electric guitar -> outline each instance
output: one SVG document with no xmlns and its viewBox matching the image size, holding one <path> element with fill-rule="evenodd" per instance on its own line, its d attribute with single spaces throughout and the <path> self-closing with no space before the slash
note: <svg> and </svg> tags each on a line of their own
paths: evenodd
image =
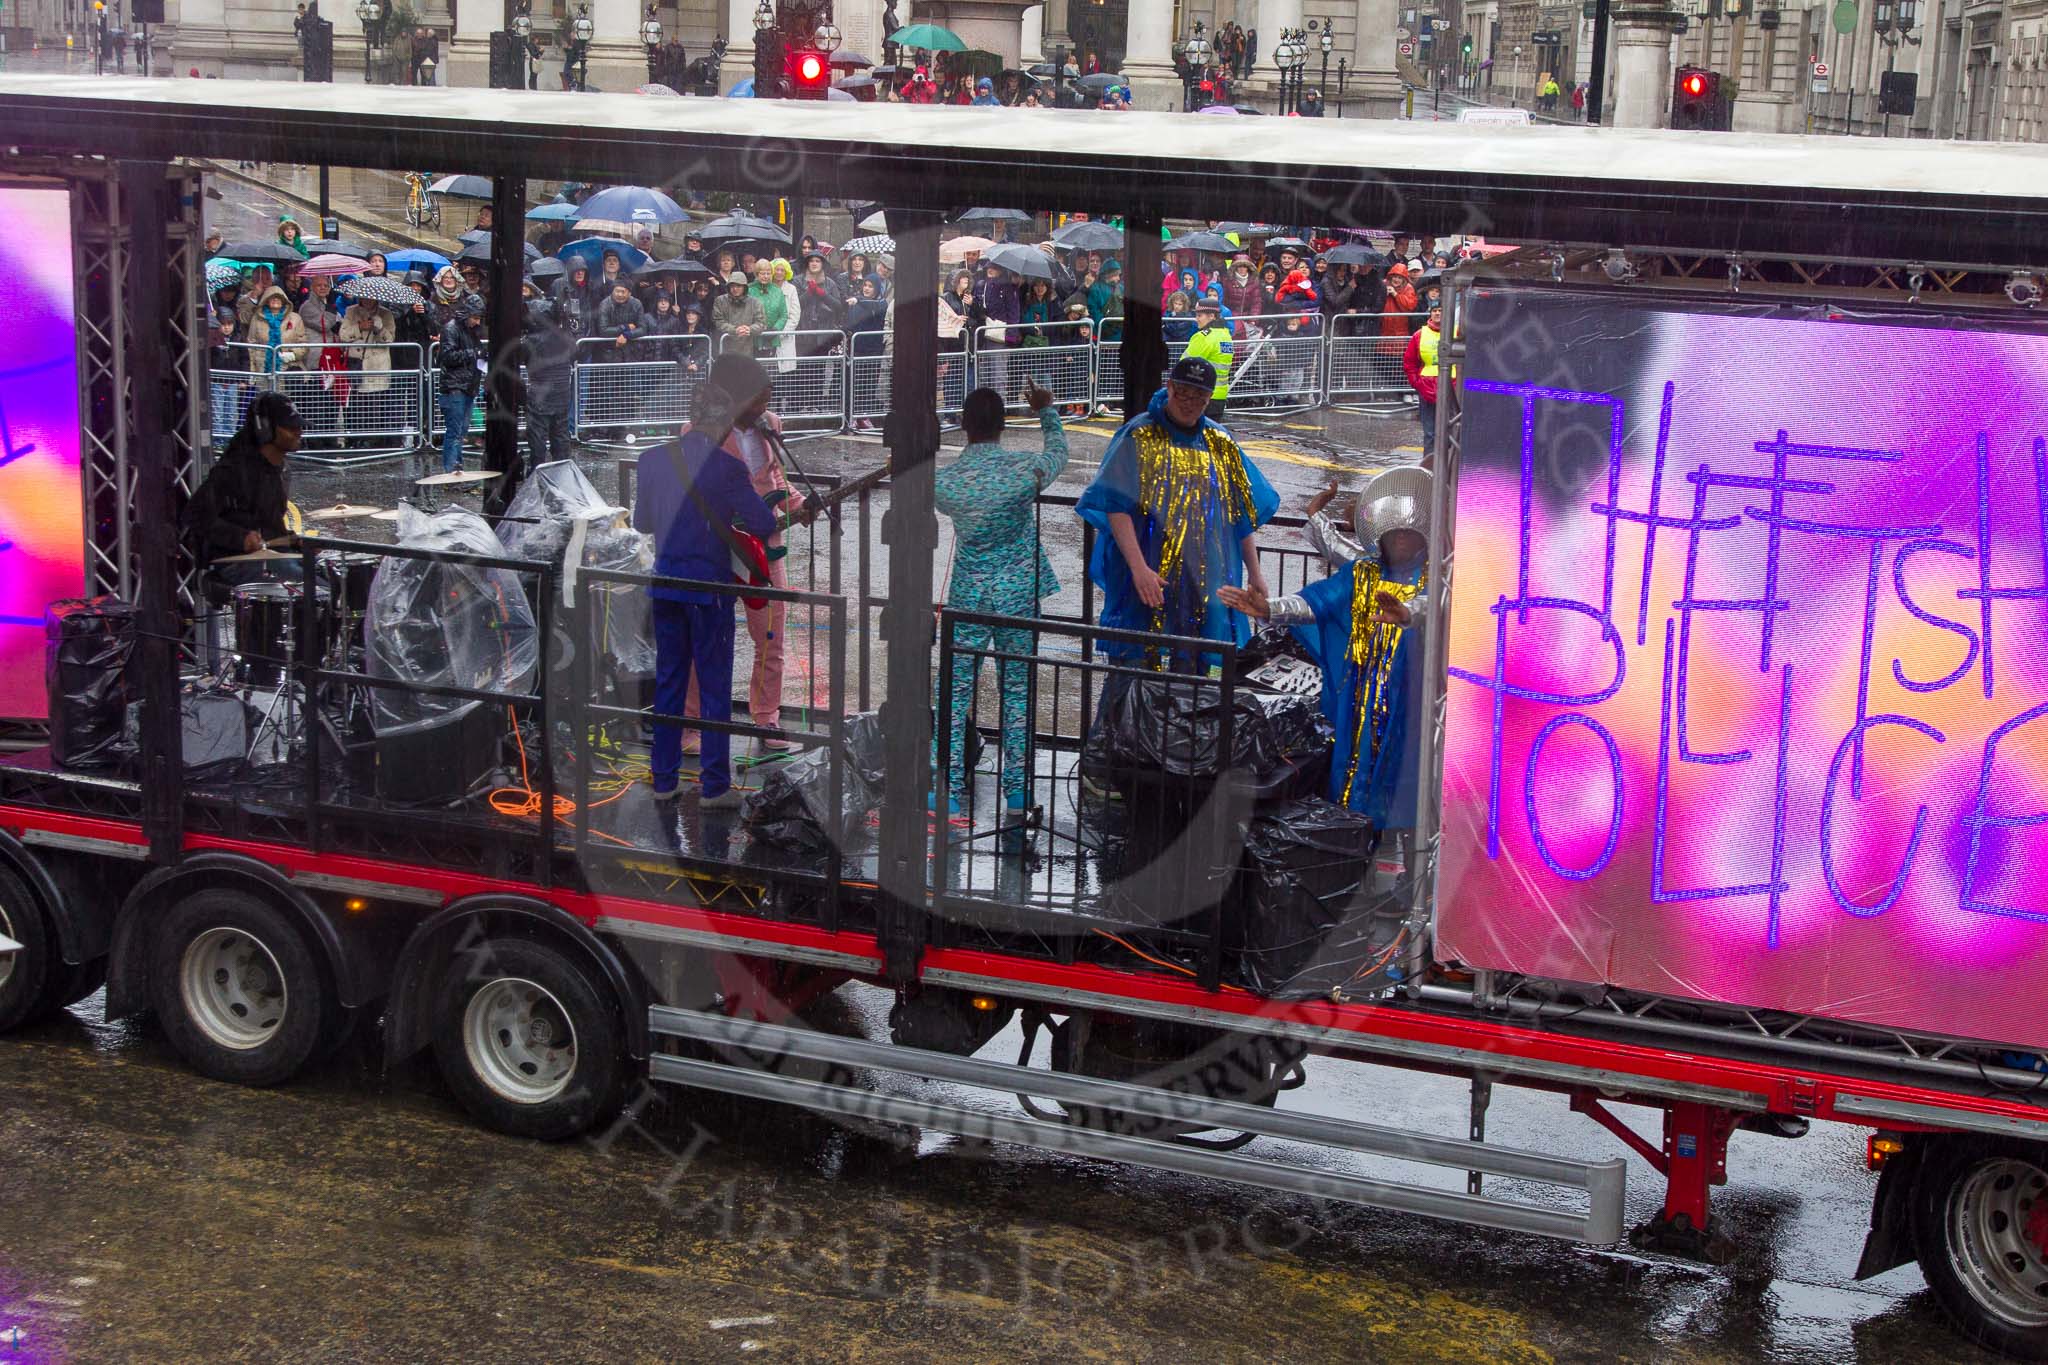
<svg viewBox="0 0 2048 1365">
<path fill-rule="evenodd" d="M 730 533 L 731 565 L 734 582 L 744 587 L 761 588 L 771 586 L 770 566 L 773 559 L 782 557 L 785 547 L 771 547 L 762 539 L 734 526 Z M 889 467 L 885 465 L 813 498 L 807 505 L 814 512 L 821 513 L 847 499 L 876 486 L 889 475 Z M 758 610 L 767 605 L 767 598 L 742 596 L 742 601 L 749 610 Z M 792 513 L 784 512 L 776 516 L 777 531 L 787 529 L 795 521 Z"/>
</svg>

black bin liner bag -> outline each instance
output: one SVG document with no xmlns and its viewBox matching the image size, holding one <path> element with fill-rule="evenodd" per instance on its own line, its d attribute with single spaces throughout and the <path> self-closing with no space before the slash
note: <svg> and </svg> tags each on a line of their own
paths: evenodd
<svg viewBox="0 0 2048 1365">
<path fill-rule="evenodd" d="M 132 693 L 129 673 L 135 642 L 136 611 L 133 605 L 109 596 L 52 602 L 45 610 L 45 676 L 48 693 L 52 759 L 61 766 L 73 768 L 112 768 L 128 761 L 134 753 L 127 740 L 125 720 Z"/>
<path fill-rule="evenodd" d="M 1374 829 L 1366 817 L 1316 797 L 1259 806 L 1247 829 L 1243 858 L 1240 978 L 1248 989 L 1268 997 L 1317 998 L 1341 988 L 1360 995 L 1384 985 L 1385 962 L 1360 972 L 1381 957 L 1399 931 L 1406 910 L 1398 894 L 1372 892 Z"/>
<path fill-rule="evenodd" d="M 1085 756 L 1089 769 L 1156 772 L 1172 777 L 1201 779 L 1219 776 L 1224 708 L 1220 687 L 1182 675 L 1137 679 L 1100 713 Z M 1233 727 L 1228 767 L 1261 798 L 1279 798 L 1312 792 L 1325 779 L 1333 732 L 1314 697 L 1256 691 L 1240 687 L 1232 697 Z"/>
<path fill-rule="evenodd" d="M 883 731 L 876 713 L 863 713 L 846 718 L 840 770 L 842 817 L 837 835 L 829 834 L 831 779 L 828 746 L 818 746 L 771 770 L 760 789 L 746 796 L 741 813 L 756 839 L 771 845 L 809 853 L 851 848 L 864 833 L 866 822 L 880 804 L 883 782 Z"/>
</svg>

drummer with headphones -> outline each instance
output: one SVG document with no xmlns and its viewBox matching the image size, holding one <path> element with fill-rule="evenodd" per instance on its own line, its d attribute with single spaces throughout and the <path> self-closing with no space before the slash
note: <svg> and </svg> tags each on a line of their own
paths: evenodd
<svg viewBox="0 0 2048 1365">
<path fill-rule="evenodd" d="M 224 584 L 235 585 L 266 579 L 297 579 L 301 571 L 297 558 L 247 560 L 230 558 L 281 547 L 289 533 L 284 467 L 289 456 L 300 447 L 304 421 L 283 394 L 265 393 L 254 399 L 246 419 L 186 507 L 183 519 L 183 539 L 202 569 Z"/>
</svg>

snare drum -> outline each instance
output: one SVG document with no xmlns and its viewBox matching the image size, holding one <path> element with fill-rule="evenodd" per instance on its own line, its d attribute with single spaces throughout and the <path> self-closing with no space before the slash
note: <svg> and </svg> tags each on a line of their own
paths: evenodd
<svg viewBox="0 0 2048 1365">
<path fill-rule="evenodd" d="M 234 590 L 233 603 L 237 653 L 236 680 L 245 685 L 271 691 L 280 687 L 287 678 L 301 626 L 300 605 L 307 589 L 298 582 L 262 581 L 239 586 Z M 325 592 L 316 590 L 316 639 L 311 642 L 315 658 L 323 650 L 330 631 L 330 599 Z"/>
<path fill-rule="evenodd" d="M 322 554 L 319 561 L 323 578 L 342 615 L 359 619 L 367 614 L 372 583 L 383 557 L 370 554 L 328 551 Z"/>
</svg>

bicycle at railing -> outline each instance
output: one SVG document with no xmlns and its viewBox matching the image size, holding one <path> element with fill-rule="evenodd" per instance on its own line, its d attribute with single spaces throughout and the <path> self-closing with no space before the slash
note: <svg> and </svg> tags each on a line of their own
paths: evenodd
<svg viewBox="0 0 2048 1365">
<path fill-rule="evenodd" d="M 405 175 L 408 191 L 405 215 L 407 223 L 415 228 L 430 227 L 438 228 L 441 223 L 441 210 L 439 202 L 426 191 L 431 179 L 426 173 L 410 172 Z"/>
</svg>

